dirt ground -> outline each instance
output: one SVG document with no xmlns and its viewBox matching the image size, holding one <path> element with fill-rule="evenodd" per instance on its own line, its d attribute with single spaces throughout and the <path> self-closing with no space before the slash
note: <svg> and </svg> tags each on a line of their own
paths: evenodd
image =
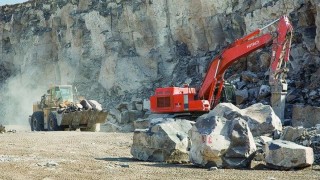
<svg viewBox="0 0 320 180">
<path fill-rule="evenodd" d="M 297 171 L 246 170 L 219 169 L 214 171 L 208 171 L 208 169 L 196 167 L 190 164 L 184 164 L 180 165 L 152 162 L 144 162 L 133 159 L 130 153 L 130 149 L 132 142 L 133 133 L 78 132 L 77 131 L 45 132 L 31 132 L 27 127 L 23 128 L 19 127 L 15 133 L 9 132 L 0 135 L 0 179 L 82 179 L 267 179 L 271 180 L 280 179 L 320 179 L 320 168 L 315 167 Z M 7 131 L 11 129 L 6 126 Z"/>
</svg>

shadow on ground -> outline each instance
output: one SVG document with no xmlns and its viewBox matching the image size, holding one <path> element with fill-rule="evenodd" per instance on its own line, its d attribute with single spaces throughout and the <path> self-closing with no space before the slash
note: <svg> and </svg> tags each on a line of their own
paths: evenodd
<svg viewBox="0 0 320 180">
<path fill-rule="evenodd" d="M 97 160 L 107 161 L 114 162 L 128 163 L 129 162 L 144 163 L 142 164 L 143 166 L 154 167 L 171 168 L 202 168 L 200 167 L 195 166 L 190 163 L 181 164 L 177 164 L 161 162 L 142 161 L 140 160 L 128 157 L 107 157 L 105 158 L 94 158 Z"/>
<path fill-rule="evenodd" d="M 115 162 L 136 162 L 140 161 L 129 157 L 107 157 L 105 158 L 94 158 L 97 160 L 101 160 Z"/>
</svg>

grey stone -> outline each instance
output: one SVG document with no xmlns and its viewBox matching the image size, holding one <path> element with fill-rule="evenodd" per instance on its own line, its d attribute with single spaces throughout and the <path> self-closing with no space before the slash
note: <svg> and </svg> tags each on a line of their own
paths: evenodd
<svg viewBox="0 0 320 180">
<path fill-rule="evenodd" d="M 281 131 L 277 129 L 276 128 L 273 132 L 273 139 L 280 139 L 281 135 L 282 135 L 282 131 Z"/>
<path fill-rule="evenodd" d="M 120 121 L 121 117 L 121 112 L 117 109 L 114 108 L 110 109 L 110 110 L 107 117 L 107 122 L 115 123 Z"/>
<path fill-rule="evenodd" d="M 270 135 L 276 130 L 282 131 L 282 126 L 281 121 L 278 116 L 277 117 L 273 110 L 269 105 L 264 105 L 260 103 L 255 104 L 244 109 L 240 109 L 230 103 L 219 103 L 213 110 L 208 113 L 211 114 L 216 114 L 214 115 L 222 116 L 230 120 L 232 120 L 235 118 L 239 117 L 247 121 L 247 122 L 252 133 L 254 137 L 266 134 L 270 134 Z"/>
<path fill-rule="evenodd" d="M 45 167 L 55 167 L 59 165 L 57 162 L 53 161 L 51 161 L 47 162 L 37 163 L 38 166 Z"/>
<path fill-rule="evenodd" d="M 297 168 L 302 168 L 307 167 L 312 165 L 314 161 L 314 158 L 313 149 L 309 147 L 305 147 L 294 143 L 289 141 L 279 140 L 275 140 L 267 143 L 264 150 L 265 154 L 265 160 L 268 166 L 272 168 L 283 170 L 287 170 Z"/>
<path fill-rule="evenodd" d="M 316 90 L 312 90 L 309 94 L 309 96 L 311 99 L 315 99 L 319 97 L 318 92 Z"/>
<path fill-rule="evenodd" d="M 224 162 L 223 166 L 225 167 L 232 168 L 245 168 L 249 167 L 251 161 L 256 150 L 256 145 L 255 145 L 253 137 L 246 121 L 240 118 L 238 118 L 232 121 L 230 137 L 231 141 L 230 147 L 228 148 L 224 157 L 223 158 Z"/>
<path fill-rule="evenodd" d="M 259 81 L 258 76 L 254 73 L 250 71 L 245 71 L 241 73 L 242 80 L 249 82 L 251 82 L 255 83 Z"/>
<path fill-rule="evenodd" d="M 246 101 L 248 99 L 249 95 L 248 90 L 246 89 L 242 89 L 244 90 L 237 90 L 235 91 L 236 99 L 236 103 L 237 105 L 242 103 Z"/>
<path fill-rule="evenodd" d="M 121 163 L 120 166 L 125 168 L 129 168 L 129 164 L 125 163 Z"/>
<path fill-rule="evenodd" d="M 262 144 L 264 144 L 264 145 L 269 142 L 273 140 L 272 138 L 265 136 L 259 136 L 260 139 Z"/>
<path fill-rule="evenodd" d="M 94 110 L 101 111 L 102 111 L 102 105 L 98 102 L 95 100 L 88 100 L 88 101 Z"/>
<path fill-rule="evenodd" d="M 264 105 L 260 103 L 257 103 L 247 108 L 242 110 L 242 112 L 244 115 L 243 119 L 247 120 L 248 124 L 253 135 L 254 136 L 258 136 L 266 134 L 272 134 L 274 130 L 278 130 L 280 131 L 282 130 L 282 126 L 281 121 L 278 116 L 274 113 L 273 109 L 268 105 Z"/>
<path fill-rule="evenodd" d="M 238 81 L 237 83 L 236 81 L 236 85 L 237 89 L 241 89 L 240 90 L 244 88 L 246 86 L 246 82 L 242 81 Z"/>
<path fill-rule="evenodd" d="M 241 111 L 238 107 L 231 103 L 219 103 L 214 109 L 209 112 L 210 117 L 211 115 L 220 116 L 228 118 L 228 115 L 232 112 L 239 112 Z"/>
<path fill-rule="evenodd" d="M 306 134 L 306 129 L 302 127 L 294 127 L 288 126 L 284 128 L 281 136 L 280 139 L 283 140 L 294 142 L 303 135 Z"/>
<path fill-rule="evenodd" d="M 300 105 L 296 104 L 298 105 L 293 105 L 292 112 L 292 126 L 296 127 L 298 126 L 302 126 L 306 128 L 314 127 L 315 125 L 320 123 L 320 107 L 308 106 Z"/>
<path fill-rule="evenodd" d="M 178 163 L 189 162 L 189 157 L 188 153 L 189 145 L 188 135 L 187 134 L 192 125 L 190 121 L 184 120 L 164 120 L 154 125 L 147 129 L 137 129 L 134 131 L 133 142 L 131 149 L 131 153 L 134 158 L 145 161 L 153 161 L 173 163 Z"/>
<path fill-rule="evenodd" d="M 137 121 L 134 121 L 134 125 L 135 129 L 145 129 L 160 123 L 167 121 L 175 121 L 173 120 L 175 119 L 171 118 L 162 117 L 154 118 L 158 116 L 152 116 L 145 119 L 141 119 L 140 117 Z M 193 122 L 189 122 L 192 124 L 193 124 Z M 155 117 L 153 118 L 150 117 Z"/>
<path fill-rule="evenodd" d="M 150 124 L 150 120 L 148 119 L 139 119 L 136 121 L 134 121 L 134 128 L 137 129 L 144 129 L 148 128 Z"/>
<path fill-rule="evenodd" d="M 239 118 L 233 121 L 228 120 L 222 117 L 216 116 L 212 113 L 208 113 L 198 118 L 195 124 L 189 132 L 189 136 L 191 141 L 191 146 L 189 156 L 190 156 L 190 160 L 193 164 L 204 167 L 207 166 L 215 166 L 222 167 L 239 168 L 248 167 L 248 165 L 251 161 L 251 155 L 255 152 L 256 148 L 254 141 L 249 128 L 245 120 Z"/>
<path fill-rule="evenodd" d="M 131 123 L 136 120 L 141 116 L 141 111 L 133 110 L 126 110 L 122 112 L 121 111 L 121 116 L 120 121 L 117 121 L 121 124 L 126 124 Z"/>
<path fill-rule="evenodd" d="M 252 101 L 258 98 L 259 96 L 259 90 L 261 90 L 257 87 L 253 87 L 249 89 L 248 88 L 249 100 L 251 100 Z"/>
<path fill-rule="evenodd" d="M 260 88 L 258 96 L 259 99 L 261 99 L 271 94 L 271 91 L 270 86 L 266 85 L 261 85 Z"/>
</svg>

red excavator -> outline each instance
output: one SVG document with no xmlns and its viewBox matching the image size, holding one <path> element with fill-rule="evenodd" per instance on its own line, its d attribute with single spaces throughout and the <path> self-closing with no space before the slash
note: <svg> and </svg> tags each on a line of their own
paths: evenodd
<svg viewBox="0 0 320 180">
<path fill-rule="evenodd" d="M 241 58 L 246 56 L 253 52 L 266 46 L 272 43 L 272 53 L 269 74 L 269 83 L 271 87 L 271 105 L 278 116 L 282 119 L 284 115 L 285 97 L 287 90 L 287 84 L 285 78 L 287 72 L 286 63 L 289 59 L 289 55 L 293 30 L 292 26 L 287 16 L 283 16 L 264 27 L 256 30 L 242 38 L 238 39 L 231 44 L 218 55 L 212 61 L 200 88 L 198 92 L 193 88 L 186 85 L 183 87 L 173 87 L 157 88 L 154 95 L 150 97 L 150 108 L 153 113 L 183 113 L 187 112 L 191 113 L 196 112 L 206 112 L 214 108 L 221 100 L 221 96 L 225 83 L 224 76 L 226 69 Z M 262 31 L 278 21 L 277 31 L 264 33 Z"/>
</svg>

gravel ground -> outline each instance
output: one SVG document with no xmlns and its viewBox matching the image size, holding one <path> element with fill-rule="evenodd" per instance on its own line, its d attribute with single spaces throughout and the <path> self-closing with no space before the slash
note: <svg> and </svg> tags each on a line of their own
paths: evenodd
<svg viewBox="0 0 320 180">
<path fill-rule="evenodd" d="M 179 165 L 153 162 L 144 162 L 133 159 L 130 153 L 130 149 L 132 141 L 133 133 L 117 133 L 64 131 L 60 132 L 31 132 L 27 129 L 17 128 L 17 132 L 0 134 L 0 179 L 105 179 L 267 179 L 271 180 L 280 179 L 320 179 L 320 168 L 314 167 L 296 171 L 247 170 L 220 169 L 213 171 L 208 171 L 208 169 L 198 168 L 190 164 Z M 6 127 L 7 130 L 11 129 Z"/>
</svg>

